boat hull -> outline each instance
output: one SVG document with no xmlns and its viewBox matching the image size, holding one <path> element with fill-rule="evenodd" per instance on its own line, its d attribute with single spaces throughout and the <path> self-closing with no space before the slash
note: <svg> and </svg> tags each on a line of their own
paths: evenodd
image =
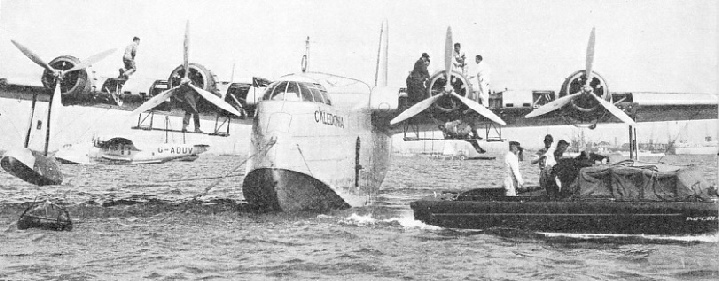
<svg viewBox="0 0 719 281">
<path fill-rule="evenodd" d="M 551 201 L 545 198 L 519 196 L 515 197 L 499 197 L 495 200 L 477 201 L 450 201 L 432 198 L 411 203 L 415 218 L 427 224 L 444 227 L 469 229 L 510 228 L 540 232 L 611 234 L 653 234 L 676 235 L 715 233 L 719 230 L 719 222 L 717 218 L 719 211 L 717 203 L 713 202 L 623 202 L 599 200 L 595 201 Z"/>
<path fill-rule="evenodd" d="M 292 212 L 293 211 L 324 211 L 334 209 L 344 209 L 352 207 L 338 195 L 329 187 L 320 181 L 305 174 L 293 171 L 281 169 L 264 168 L 254 170 L 248 174 L 245 178 L 243 186 L 243 194 L 248 203 L 263 210 Z"/>
</svg>

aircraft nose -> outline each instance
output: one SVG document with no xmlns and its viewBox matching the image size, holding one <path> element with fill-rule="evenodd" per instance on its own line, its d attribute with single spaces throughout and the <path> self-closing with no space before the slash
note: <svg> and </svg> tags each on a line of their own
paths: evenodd
<svg viewBox="0 0 719 281">
<path fill-rule="evenodd" d="M 272 135 L 288 133 L 290 129 L 291 121 L 292 117 L 290 114 L 282 112 L 277 112 L 269 114 L 265 124 L 263 124 L 265 134 Z"/>
</svg>

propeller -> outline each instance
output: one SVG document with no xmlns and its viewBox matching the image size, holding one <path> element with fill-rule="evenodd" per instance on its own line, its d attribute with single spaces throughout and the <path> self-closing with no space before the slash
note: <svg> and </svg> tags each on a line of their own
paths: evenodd
<svg viewBox="0 0 719 281">
<path fill-rule="evenodd" d="M 453 47 L 453 43 L 451 27 L 448 27 L 447 29 L 445 41 L 445 73 L 446 77 L 445 92 L 448 93 L 454 90 L 451 85 L 451 71 L 452 67 Z"/>
<path fill-rule="evenodd" d="M 26 56 L 32 61 L 37 64 L 51 72 L 55 73 L 58 79 L 62 79 L 65 73 L 84 69 L 91 65 L 96 63 L 100 61 L 109 55 L 116 51 L 116 49 L 109 49 L 105 51 L 89 57 L 85 60 L 71 68 L 67 70 L 59 70 L 54 68 L 47 63 L 41 58 L 33 52 L 28 48 L 14 40 L 10 41 Z"/>
<path fill-rule="evenodd" d="M 430 107 L 433 103 L 439 99 L 443 95 L 439 94 L 435 95 L 416 104 L 404 111 L 390 121 L 390 125 L 394 125 L 414 116 L 425 110 Z"/>
<path fill-rule="evenodd" d="M 242 116 L 241 113 L 232 106 L 224 101 L 219 97 L 201 88 L 195 86 L 188 77 L 189 73 L 189 21 L 187 21 L 186 26 L 185 35 L 183 43 L 183 66 L 184 76 L 181 80 L 181 84 L 165 91 L 153 97 L 134 110 L 130 115 L 135 115 L 151 109 L 164 102 L 174 94 L 176 93 L 178 88 L 184 86 L 188 86 L 205 99 L 219 107 L 237 116 Z"/>
<path fill-rule="evenodd" d="M 446 96 L 453 96 L 457 98 L 471 109 L 475 110 L 479 114 L 493 121 L 502 125 L 507 125 L 501 118 L 485 107 L 474 101 L 455 93 L 451 81 L 451 76 L 453 53 L 453 41 L 451 27 L 448 27 L 446 32 L 445 49 L 445 74 L 446 82 L 444 92 L 436 95 L 435 95 L 416 104 L 404 111 L 390 121 L 390 125 L 397 124 L 420 113 L 428 108 L 441 97 Z"/>
<path fill-rule="evenodd" d="M 587 47 L 586 54 L 586 66 L 585 75 L 586 77 L 585 86 L 590 86 L 590 84 L 593 78 L 593 73 L 592 73 L 594 58 L 595 35 L 595 28 L 593 28 L 590 34 L 590 36 Z"/>
<path fill-rule="evenodd" d="M 586 79 L 584 87 L 579 92 L 565 96 L 554 101 L 548 103 L 534 110 L 525 116 L 527 118 L 537 117 L 564 107 L 574 99 L 584 95 L 590 95 L 603 107 L 613 115 L 625 123 L 633 126 L 637 123 L 623 111 L 611 103 L 594 94 L 593 89 L 590 83 L 593 79 L 593 68 L 595 48 L 595 28 L 593 28 L 590 35 L 586 51 L 586 58 L 585 75 Z"/>
<path fill-rule="evenodd" d="M 37 64 L 46 69 L 54 72 L 55 70 L 51 67 L 43 60 L 29 49 L 21 44 L 14 40 L 11 40 L 12 43 L 26 56 L 32 61 Z"/>
</svg>

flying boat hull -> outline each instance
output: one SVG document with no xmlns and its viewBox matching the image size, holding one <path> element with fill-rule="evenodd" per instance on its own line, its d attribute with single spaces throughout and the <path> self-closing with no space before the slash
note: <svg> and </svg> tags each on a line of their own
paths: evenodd
<svg viewBox="0 0 719 281">
<path fill-rule="evenodd" d="M 281 211 L 322 210 L 362 206 L 372 201 L 384 177 L 389 160 L 390 136 L 374 132 L 370 120 L 371 112 L 362 110 L 342 111 L 323 103 L 297 102 L 264 102 L 259 104 L 258 112 L 253 129 L 251 155 L 242 187 L 245 198 L 248 202 L 261 208 Z"/>
</svg>

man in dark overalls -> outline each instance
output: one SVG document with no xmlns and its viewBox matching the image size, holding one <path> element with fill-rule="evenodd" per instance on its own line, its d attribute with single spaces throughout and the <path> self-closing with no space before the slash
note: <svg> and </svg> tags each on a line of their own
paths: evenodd
<svg viewBox="0 0 719 281">
<path fill-rule="evenodd" d="M 429 73 L 427 69 L 430 59 L 428 53 L 423 53 L 419 60 L 415 62 L 413 70 L 407 78 L 406 80 L 408 97 L 411 105 L 421 101 L 425 98 L 427 93 L 426 88 L 430 77 Z"/>
<path fill-rule="evenodd" d="M 201 133 L 200 124 L 199 112 L 197 109 L 197 103 L 200 99 L 200 96 L 188 85 L 181 80 L 184 75 L 184 70 L 177 71 L 177 75 L 172 79 L 172 84 L 182 84 L 177 89 L 174 95 L 178 100 L 180 105 L 180 108 L 186 112 L 183 119 L 182 132 L 187 132 L 187 128 L 191 117 L 194 119 L 195 133 Z M 192 80 L 192 72 L 190 72 L 188 79 Z"/>
</svg>

